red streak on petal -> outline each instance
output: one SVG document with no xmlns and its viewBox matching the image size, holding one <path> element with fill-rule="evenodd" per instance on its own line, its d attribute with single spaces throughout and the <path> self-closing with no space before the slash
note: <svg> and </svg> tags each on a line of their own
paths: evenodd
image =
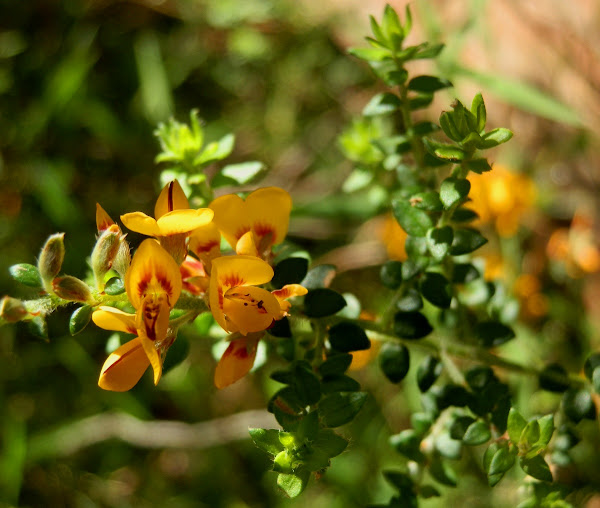
<svg viewBox="0 0 600 508">
<path fill-rule="evenodd" d="M 245 281 L 243 277 L 238 274 L 232 274 L 224 277 L 220 278 L 221 285 L 226 287 L 231 288 L 243 285 Z"/>
<path fill-rule="evenodd" d="M 137 351 L 141 346 L 142 348 L 141 344 L 140 344 L 119 357 L 115 362 L 110 365 L 104 372 L 105 373 L 109 372 L 112 369 L 122 362 L 126 358 L 130 355 Z"/>
<path fill-rule="evenodd" d="M 156 278 L 158 282 L 167 295 L 169 299 L 173 294 L 173 287 L 170 280 L 166 274 L 167 273 L 156 273 Z"/>
<path fill-rule="evenodd" d="M 290 288 L 283 288 L 281 289 L 272 291 L 273 296 L 274 296 L 278 299 L 285 299 L 291 296 L 291 292 Z"/>
<path fill-rule="evenodd" d="M 139 296 L 143 296 L 145 294 L 152 277 L 150 272 L 146 272 L 144 276 L 140 280 L 137 285 L 137 293 Z"/>
<path fill-rule="evenodd" d="M 246 347 L 240 347 L 238 348 L 234 348 L 233 351 L 233 356 L 240 359 L 244 359 L 248 357 L 249 355 Z"/>
<path fill-rule="evenodd" d="M 174 206 L 173 193 L 174 182 L 172 181 L 167 185 L 169 185 L 168 190 L 168 211 L 170 212 L 174 210 Z"/>
<path fill-rule="evenodd" d="M 269 233 L 272 233 L 274 238 L 275 236 L 275 231 L 272 225 L 268 224 L 260 223 L 256 223 L 252 226 L 257 236 L 262 237 L 263 237 Z"/>
<path fill-rule="evenodd" d="M 216 241 L 211 241 L 206 243 L 197 245 L 195 250 L 201 252 L 210 252 L 211 249 L 215 247 L 220 246 L 220 242 Z"/>
</svg>

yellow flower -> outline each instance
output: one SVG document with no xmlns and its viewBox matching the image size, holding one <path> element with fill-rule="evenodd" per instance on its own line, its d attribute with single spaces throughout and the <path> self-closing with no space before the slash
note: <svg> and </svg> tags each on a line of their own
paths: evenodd
<svg viewBox="0 0 600 508">
<path fill-rule="evenodd" d="M 161 245 L 171 254 L 178 264 L 182 263 L 187 253 L 186 239 L 192 231 L 209 223 L 213 217 L 213 211 L 207 208 L 196 209 L 190 209 L 188 201 L 180 185 L 177 180 L 173 180 L 164 187 L 157 200 L 155 207 L 155 219 L 142 212 L 133 212 L 122 215 L 121 219 L 127 228 L 133 231 L 157 238 L 161 241 Z"/>
<path fill-rule="evenodd" d="M 218 257 L 212 261 L 212 269 L 210 281 L 209 296 L 210 308 L 217 323 L 227 332 L 234 332 L 238 331 L 243 335 L 250 333 L 264 330 L 270 326 L 274 319 L 279 319 L 281 312 L 280 305 L 276 297 L 266 290 L 255 286 L 267 283 L 272 279 L 274 273 L 272 268 L 269 264 L 257 257 L 241 255 Z"/>
<path fill-rule="evenodd" d="M 287 234 L 292 203 L 290 195 L 282 189 L 275 187 L 260 188 L 252 193 L 244 200 L 235 194 L 224 195 L 214 200 L 209 206 L 214 211 L 215 215 L 213 220 L 227 241 L 239 254 L 259 256 L 265 258 L 269 256 L 272 246 L 281 243 Z"/>
<path fill-rule="evenodd" d="M 222 356 L 215 370 L 214 381 L 215 386 L 219 389 L 227 387 L 242 378 L 250 371 L 254 364 L 259 339 L 263 335 L 263 331 L 242 337 L 231 341 L 228 347 Z"/>
<path fill-rule="evenodd" d="M 533 206 L 536 194 L 534 182 L 525 175 L 512 172 L 501 166 L 495 165 L 492 171 L 483 175 L 471 174 L 468 179 L 471 183 L 471 188 L 469 196 L 472 200 L 470 207 L 479 214 L 481 222 L 486 223 L 490 222 L 494 224 L 500 236 L 507 237 L 513 236 L 517 231 L 522 219 Z"/>
<path fill-rule="evenodd" d="M 109 356 L 102 369 L 99 382 L 99 386 L 105 389 L 124 392 L 134 386 L 149 364 L 153 368 L 155 385 L 161 379 L 163 356 L 175 338 L 168 335 L 169 314 L 181 294 L 182 284 L 179 268 L 171 256 L 154 240 L 148 239 L 141 244 L 135 254 L 125 279 L 125 286 L 129 300 L 136 310 L 136 314 L 129 314 L 111 307 L 102 307 L 93 314 L 92 319 L 101 328 L 137 334 L 136 338 L 120 347 Z"/>
<path fill-rule="evenodd" d="M 221 234 L 214 221 L 207 224 L 196 229 L 190 234 L 188 247 L 190 251 L 194 253 L 202 262 L 207 275 L 211 273 L 213 259 L 221 256 L 220 246 L 221 238 Z"/>
<path fill-rule="evenodd" d="M 380 227 L 380 236 L 386 248 L 389 259 L 399 261 L 405 261 L 407 258 L 405 247 L 405 243 L 408 236 L 391 213 L 383 216 L 383 223 Z"/>
</svg>

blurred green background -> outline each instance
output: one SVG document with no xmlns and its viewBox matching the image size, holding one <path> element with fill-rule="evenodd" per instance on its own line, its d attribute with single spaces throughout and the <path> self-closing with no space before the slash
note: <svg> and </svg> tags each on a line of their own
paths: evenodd
<svg viewBox="0 0 600 508">
<path fill-rule="evenodd" d="M 357 115 L 376 89 L 374 76 L 345 52 L 368 34 L 368 13 L 380 16 L 384 2 L 293 0 L 31 0 L 3 0 L 0 4 L 0 293 L 25 298 L 33 296 L 9 278 L 8 267 L 19 262 L 33 263 L 48 234 L 66 232 L 65 273 L 84 276 L 95 233 L 95 202 L 99 202 L 113 218 L 130 211 L 151 211 L 157 194 L 159 169 L 152 160 L 159 149 L 152 130 L 172 115 L 184 122 L 193 107 L 206 122 L 209 137 L 215 139 L 230 131 L 236 134 L 236 149 L 228 161 L 261 160 L 271 169 L 263 183 L 289 189 L 299 207 L 290 227 L 292 239 L 326 261 L 343 261 L 353 270 L 339 277 L 339 288 L 359 291 L 378 293 L 372 266 L 385 259 L 384 250 L 364 263 L 359 255 L 362 223 L 384 211 L 363 201 L 340 199 L 340 187 L 352 169 L 337 147 L 337 139 L 352 116 Z M 387 436 L 408 426 L 409 410 L 419 407 L 413 380 L 404 381 L 404 392 L 386 383 L 374 365 L 356 374 L 373 396 L 355 423 L 343 433 L 352 438 L 349 450 L 335 460 L 332 468 L 297 500 L 286 500 L 276 487 L 267 456 L 253 447 L 245 433 L 248 426 L 276 426 L 263 407 L 274 389 L 268 376 L 273 364 L 220 393 L 213 388 L 211 344 L 201 340 L 201 330 L 189 328 L 182 333 L 191 345 L 190 356 L 155 388 L 148 376 L 126 395 L 103 392 L 96 385 L 108 333 L 90 327 L 75 339 L 68 334 L 68 310 L 51 316 L 49 344 L 34 338 L 23 325 L 0 328 L 0 501 L 8 506 L 141 507 L 268 507 L 272 506 L 355 507 L 387 500 L 391 492 L 379 473 L 399 460 L 386 446 Z M 480 89 L 486 98 L 490 125 L 508 125 L 516 134 L 509 147 L 496 155 L 499 162 L 532 178 L 538 190 L 516 243 L 517 270 L 528 269 L 540 280 L 540 290 L 551 302 L 549 312 L 529 322 L 525 347 L 540 349 L 539 332 L 553 345 L 537 355 L 546 359 L 567 357 L 575 370 L 584 352 L 597 347 L 600 285 L 597 270 L 569 271 L 564 257 L 546 264 L 544 248 L 555 230 L 572 228 L 574 215 L 585 217 L 586 248 L 597 248 L 600 109 L 599 7 L 591 0 L 568 5 L 557 0 L 539 2 L 423 1 L 413 2 L 417 27 L 414 42 L 427 39 L 448 43 L 437 69 L 418 69 L 414 72 L 437 72 L 455 82 L 455 89 L 431 109 L 431 121 L 457 96 L 469 98 Z M 492 493 L 483 487 L 485 479 L 470 470 L 461 481 L 460 492 L 449 493 L 442 506 L 457 499 L 465 506 L 514 506 L 514 493 L 501 485 Z M 140 420 L 178 420 L 178 426 L 147 427 Z M 577 264 L 578 243 L 567 261 Z M 346 244 L 358 245 L 357 250 L 335 251 Z M 598 460 L 583 452 L 587 465 Z M 405 2 L 391 2 L 402 13 Z M 141 239 L 130 234 L 134 246 Z"/>
</svg>

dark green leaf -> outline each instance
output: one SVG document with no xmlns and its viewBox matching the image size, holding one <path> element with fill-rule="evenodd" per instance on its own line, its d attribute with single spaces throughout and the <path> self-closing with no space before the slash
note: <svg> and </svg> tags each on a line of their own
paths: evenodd
<svg viewBox="0 0 600 508">
<path fill-rule="evenodd" d="M 386 342 L 381 348 L 379 355 L 379 363 L 382 370 L 386 377 L 393 383 L 398 383 L 403 380 L 408 372 L 410 364 L 410 357 L 408 348 L 407 348 L 401 344 L 393 342 Z"/>
<path fill-rule="evenodd" d="M 438 212 L 443 211 L 443 205 L 440 199 L 439 193 L 434 191 L 428 191 L 426 192 L 421 192 L 413 195 L 410 199 L 411 205 L 417 208 L 428 211 Z"/>
<path fill-rule="evenodd" d="M 409 259 L 405 261 L 402 265 L 402 274 L 403 280 L 410 280 L 418 274 L 428 266 L 428 262 L 427 258 L 422 257 L 418 259 Z"/>
<path fill-rule="evenodd" d="M 69 330 L 71 335 L 73 336 L 83 331 L 90 321 L 92 316 L 93 310 L 91 306 L 87 305 L 83 305 L 74 311 L 71 316 L 69 323 Z"/>
<path fill-rule="evenodd" d="M 450 427 L 449 433 L 451 438 L 455 440 L 462 440 L 469 426 L 476 422 L 476 420 L 469 416 L 460 416 L 454 419 Z"/>
<path fill-rule="evenodd" d="M 432 355 L 428 355 L 423 359 L 418 368 L 417 373 L 417 382 L 420 392 L 426 392 L 430 388 L 440 375 L 443 369 L 443 365 L 437 357 Z"/>
<path fill-rule="evenodd" d="M 43 284 L 37 267 L 33 265 L 25 263 L 21 263 L 13 265 L 9 268 L 9 272 L 13 279 L 26 286 L 36 288 L 41 288 Z"/>
<path fill-rule="evenodd" d="M 456 473 L 447 461 L 442 461 L 439 457 L 435 457 L 430 464 L 429 472 L 435 480 L 447 486 L 456 487 L 457 483 L 457 478 Z"/>
<path fill-rule="evenodd" d="M 433 329 L 426 317 L 422 314 L 418 312 L 397 312 L 394 317 L 394 334 L 401 338 L 410 339 L 419 339 L 424 337 L 433 331 Z"/>
<path fill-rule="evenodd" d="M 454 256 L 466 254 L 475 251 L 486 243 L 487 243 L 487 239 L 483 237 L 479 231 L 469 228 L 459 228 L 454 231 L 454 238 L 450 253 Z"/>
<path fill-rule="evenodd" d="M 363 392 L 353 392 L 351 393 L 336 393 L 328 395 L 321 400 L 319 404 L 319 412 L 323 420 L 324 426 L 334 428 L 352 421 L 362 407 L 368 395 Z"/>
<path fill-rule="evenodd" d="M 328 288 L 318 288 L 310 290 L 305 296 L 304 301 L 304 311 L 307 316 L 313 318 L 319 318 L 335 314 L 344 307 L 346 306 L 346 302 L 342 295 Z"/>
<path fill-rule="evenodd" d="M 251 438 L 257 447 L 274 456 L 285 449 L 284 448 L 279 439 L 279 430 L 272 429 L 250 428 L 249 433 Z"/>
<path fill-rule="evenodd" d="M 352 351 L 365 350 L 370 348 L 371 344 L 364 330 L 359 326 L 350 322 L 340 322 L 329 329 L 329 341 L 332 347 L 337 351 L 347 353 Z"/>
<path fill-rule="evenodd" d="M 383 285 L 390 289 L 397 289 L 401 285 L 402 281 L 402 263 L 398 261 L 391 260 L 386 262 L 382 267 L 380 273 L 380 277 Z"/>
<path fill-rule="evenodd" d="M 485 321 L 477 324 L 474 329 L 475 335 L 483 347 L 492 347 L 500 345 L 514 338 L 515 334 L 511 328 L 497 321 Z"/>
<path fill-rule="evenodd" d="M 424 145 L 428 152 L 435 157 L 450 162 L 459 162 L 466 158 L 466 154 L 464 150 L 457 146 L 439 142 L 427 137 L 423 138 Z"/>
<path fill-rule="evenodd" d="M 317 403 L 321 397 L 320 383 L 318 378 L 308 367 L 301 364 L 296 364 L 294 370 L 294 390 L 302 407 Z"/>
<path fill-rule="evenodd" d="M 456 222 L 465 223 L 470 222 L 479 218 L 479 215 L 474 211 L 468 208 L 460 207 L 453 212 L 452 217 L 452 221 Z"/>
<path fill-rule="evenodd" d="M 447 279 L 442 275 L 436 272 L 426 272 L 420 283 L 420 289 L 424 298 L 434 305 L 441 308 L 449 308 L 452 298 L 452 289 Z"/>
<path fill-rule="evenodd" d="M 418 237 L 424 237 L 429 229 L 433 226 L 433 221 L 426 211 L 420 209 L 412 205 L 410 201 L 404 200 L 396 200 L 392 203 L 394 216 L 404 230 L 410 235 Z"/>
<path fill-rule="evenodd" d="M 411 94 L 408 99 L 409 107 L 412 111 L 419 109 L 424 108 L 428 106 L 432 103 L 433 99 L 433 93 L 423 92 L 416 92 L 415 94 Z"/>
<path fill-rule="evenodd" d="M 430 229 L 427 234 L 427 243 L 429 251 L 434 258 L 439 261 L 443 259 L 449 252 L 453 241 L 453 230 L 451 226 L 442 226 L 444 227 Z"/>
<path fill-rule="evenodd" d="M 422 92 L 434 92 L 444 88 L 452 87 L 453 86 L 451 82 L 445 79 L 439 78 L 434 76 L 422 75 L 414 78 L 409 81 L 408 85 L 408 89 L 410 90 Z"/>
<path fill-rule="evenodd" d="M 125 292 L 125 288 L 124 283 L 121 278 L 117 277 L 113 277 L 107 281 L 105 285 L 104 292 L 108 295 L 114 296 L 121 294 Z"/>
<path fill-rule="evenodd" d="M 290 257 L 279 262 L 274 269 L 274 275 L 271 281 L 272 286 L 278 290 L 287 284 L 299 284 L 306 277 L 308 269 L 308 261 L 306 258 L 294 257 Z"/>
<path fill-rule="evenodd" d="M 385 478 L 393 487 L 399 491 L 401 498 L 414 495 L 414 484 L 411 478 L 408 474 L 395 471 L 384 471 L 383 474 Z"/>
<path fill-rule="evenodd" d="M 325 264 L 312 267 L 304 278 L 300 284 L 309 290 L 327 287 L 335 276 L 336 270 L 334 265 Z"/>
<path fill-rule="evenodd" d="M 540 373 L 539 378 L 540 387 L 543 389 L 554 392 L 563 392 L 569 388 L 570 383 L 567 371 L 561 366 L 557 364 L 550 364 L 543 369 Z"/>
<path fill-rule="evenodd" d="M 595 407 L 590 393 L 584 389 L 571 388 L 564 393 L 562 402 L 563 404 L 563 409 L 568 418 L 577 423 L 583 419 L 595 419 L 596 413 Z"/>
<path fill-rule="evenodd" d="M 352 361 L 352 355 L 348 354 L 335 354 L 328 357 L 326 361 L 322 363 L 319 367 L 319 371 L 323 377 L 330 377 L 342 375 L 346 372 Z"/>
<path fill-rule="evenodd" d="M 284 338 L 291 338 L 292 334 L 289 321 L 287 317 L 282 317 L 284 318 L 274 321 L 272 326 L 267 330 L 269 334 L 275 337 Z"/>
<path fill-rule="evenodd" d="M 296 433 L 297 435 L 297 439 L 301 441 L 311 441 L 315 439 L 319 431 L 319 420 L 317 411 L 311 411 L 300 419 Z"/>
<path fill-rule="evenodd" d="M 402 107 L 402 103 L 400 99 L 397 95 L 388 92 L 375 95 L 365 107 L 362 112 L 363 116 L 373 116 L 393 113 Z"/>
<path fill-rule="evenodd" d="M 482 146 L 477 147 L 481 149 L 486 149 L 495 147 L 508 141 L 512 138 L 513 134 L 509 129 L 503 128 L 496 128 L 482 136 L 483 142 Z"/>
<path fill-rule="evenodd" d="M 310 477 L 310 471 L 306 469 L 302 469 L 291 474 L 279 473 L 277 480 L 277 484 L 290 498 L 294 498 L 300 495 L 304 489 L 305 489 Z"/>
<path fill-rule="evenodd" d="M 439 126 L 433 122 L 427 121 L 423 121 L 417 123 L 413 125 L 412 130 L 415 135 L 419 136 L 423 136 L 439 130 Z"/>
<path fill-rule="evenodd" d="M 411 429 L 407 429 L 395 435 L 392 435 L 389 439 L 390 446 L 403 455 L 412 460 L 419 462 L 425 461 L 425 457 L 420 449 L 421 438 Z"/>
<path fill-rule="evenodd" d="M 480 174 L 490 171 L 492 167 L 485 158 L 476 158 L 465 162 L 467 168 L 475 173 Z"/>
<path fill-rule="evenodd" d="M 568 424 L 562 424 L 558 430 L 554 443 L 554 448 L 561 451 L 567 451 L 579 443 L 580 439 L 574 428 Z"/>
<path fill-rule="evenodd" d="M 469 263 L 463 264 L 455 264 L 452 274 L 452 282 L 458 284 L 464 284 L 472 281 L 482 276 L 481 275 L 475 266 Z"/>
<path fill-rule="evenodd" d="M 397 309 L 403 312 L 414 312 L 420 310 L 423 306 L 423 302 L 420 294 L 418 290 L 413 288 L 409 288 L 405 293 L 403 297 L 399 299 L 396 305 Z"/>
<path fill-rule="evenodd" d="M 321 386 L 321 390 L 324 394 L 336 392 L 352 392 L 359 391 L 361 387 L 359 383 L 354 379 L 348 376 L 344 375 L 340 375 L 338 376 L 332 376 L 328 377 L 322 381 Z"/>
<path fill-rule="evenodd" d="M 313 442 L 313 446 L 321 450 L 330 458 L 334 457 L 342 453 L 346 448 L 348 444 L 348 440 L 337 434 L 333 431 L 329 429 L 321 429 Z"/>
<path fill-rule="evenodd" d="M 509 451 L 508 446 L 502 446 L 495 452 L 491 461 L 488 471 L 488 476 L 493 476 L 499 474 L 503 474 L 512 468 L 515 462 L 515 455 Z"/>
<path fill-rule="evenodd" d="M 468 391 L 463 386 L 451 383 L 449 383 L 440 387 L 436 394 L 438 408 L 442 410 L 452 406 L 459 407 L 465 407 L 469 402 L 471 397 Z M 435 386 L 432 391 L 436 389 Z"/>
<path fill-rule="evenodd" d="M 475 391 L 481 391 L 485 388 L 492 382 L 498 381 L 493 371 L 490 367 L 484 366 L 476 366 L 468 370 L 465 375 L 466 380 L 471 389 Z"/>
<path fill-rule="evenodd" d="M 541 455 L 538 455 L 532 458 L 528 459 L 521 457 L 520 460 L 520 465 L 524 472 L 529 475 L 539 480 L 548 482 L 552 482 L 553 480 L 552 474 L 547 463 L 545 461 Z"/>
<path fill-rule="evenodd" d="M 440 198 L 446 210 L 452 208 L 466 199 L 469 193 L 471 186 L 470 182 L 468 180 L 460 178 L 448 177 L 441 183 L 440 192 Z"/>
</svg>

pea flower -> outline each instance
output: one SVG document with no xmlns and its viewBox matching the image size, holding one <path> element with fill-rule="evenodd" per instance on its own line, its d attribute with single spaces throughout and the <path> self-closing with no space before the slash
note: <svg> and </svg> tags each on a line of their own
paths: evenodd
<svg viewBox="0 0 600 508">
<path fill-rule="evenodd" d="M 99 235 L 91 256 L 91 264 L 95 279 L 96 287 L 100 290 L 104 290 L 104 279 L 106 274 L 113 268 L 123 279 L 131 262 L 129 246 L 126 240 L 126 234 L 123 234 L 120 228 L 100 205 L 96 204 L 96 222 Z"/>
<path fill-rule="evenodd" d="M 259 256 L 265 260 L 270 254 L 272 246 L 281 243 L 287 234 L 292 203 L 290 195 L 283 189 L 275 187 L 265 187 L 257 190 L 248 195 L 245 200 L 234 194 L 225 195 L 214 200 L 209 206 L 214 212 L 214 221 L 228 243 L 235 249 L 238 254 Z"/>
<path fill-rule="evenodd" d="M 170 253 L 178 264 L 182 263 L 187 254 L 186 239 L 193 230 L 209 223 L 213 217 L 213 211 L 207 208 L 189 209 L 189 203 L 186 196 L 177 180 L 172 180 L 162 189 L 155 206 L 155 219 L 142 212 L 133 212 L 122 215 L 121 219 L 127 228 L 133 231 L 157 238 L 165 250 Z"/>
<path fill-rule="evenodd" d="M 115 391 L 127 391 L 135 385 L 149 365 L 153 367 L 155 385 L 161 379 L 164 356 L 175 338 L 173 333 L 169 334 L 169 314 L 179 297 L 182 287 L 181 277 L 178 265 L 156 240 L 148 239 L 143 242 L 136 251 L 125 279 L 125 286 L 129 300 L 136 310 L 136 314 L 129 314 L 112 307 L 101 307 L 93 313 L 92 320 L 102 328 L 136 334 L 137 337 L 123 345 L 111 354 L 103 365 L 99 381 L 99 387 Z"/>
</svg>

